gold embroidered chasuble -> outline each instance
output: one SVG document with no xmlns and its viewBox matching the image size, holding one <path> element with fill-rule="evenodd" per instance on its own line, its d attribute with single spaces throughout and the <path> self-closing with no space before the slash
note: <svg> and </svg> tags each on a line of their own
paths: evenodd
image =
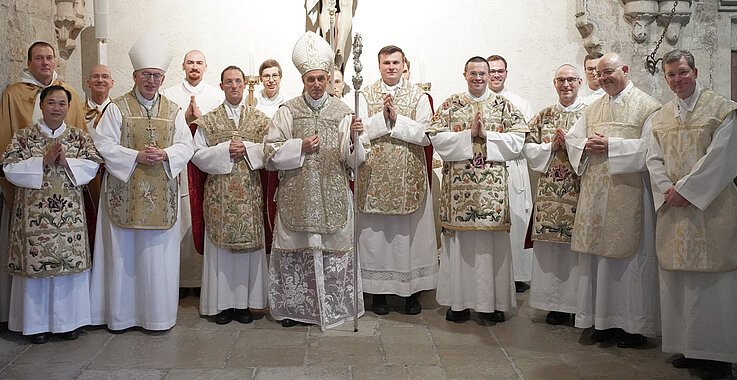
<svg viewBox="0 0 737 380">
<path fill-rule="evenodd" d="M 737 270 L 737 255 L 735 251 L 737 244 L 737 189 L 731 182 L 703 212 L 693 205 L 685 207 L 671 207 L 667 203 L 662 205 L 658 212 L 656 231 L 656 250 L 661 267 L 666 270 L 705 272 L 725 272 Z M 683 124 L 674 114 L 675 100 L 668 103 L 653 119 L 653 136 L 661 146 L 666 173 L 674 184 L 689 173 L 703 156 L 711 143 L 713 134 L 729 113 L 737 109 L 737 103 L 717 95 L 708 90 L 702 91 L 694 109 Z"/>
<path fill-rule="evenodd" d="M 105 204 L 107 212 L 113 224 L 120 228 L 137 229 L 169 229 L 176 223 L 178 204 L 178 178 L 169 179 L 162 164 L 154 165 L 137 164 L 127 183 L 107 173 L 107 190 L 105 194 Z M 159 94 L 158 110 L 152 110 L 151 115 L 144 115 L 135 94 L 132 91 L 113 101 L 120 110 L 123 118 L 121 128 L 121 146 L 141 151 L 150 146 L 162 148 L 172 146 L 175 128 L 175 120 L 179 107 L 164 96 Z M 158 105 L 154 102 L 153 109 Z"/>
<path fill-rule="evenodd" d="M 623 258 L 631 256 L 637 251 L 641 237 L 643 204 L 643 185 L 641 172 L 611 175 L 607 154 L 589 156 L 588 166 L 581 178 L 581 190 L 576 212 L 575 227 L 571 243 L 571 251 L 613 258 Z M 594 136 L 597 132 L 609 137 L 620 137 L 626 139 L 639 139 L 647 117 L 660 108 L 660 102 L 633 86 L 618 105 L 612 108 L 610 104 L 609 96 L 604 96 L 593 103 L 584 112 L 587 136 Z"/>
<path fill-rule="evenodd" d="M 574 224 L 577 203 L 580 190 L 580 179 L 576 174 L 570 163 L 566 149 L 560 148 L 555 151 L 547 172 L 539 177 L 532 220 L 532 240 L 562 243 L 570 243 Z M 526 138 L 526 143 L 533 143 L 537 144 L 550 143 L 554 138 L 557 127 L 567 132 L 583 114 L 585 107 L 572 111 L 563 111 L 556 104 L 541 110 L 529 124 L 530 132 Z"/>
<path fill-rule="evenodd" d="M 317 134 L 321 144 L 317 151 L 306 155 L 302 167 L 280 172 L 280 183 L 277 195 L 277 211 L 280 219 L 289 230 L 322 234 L 331 234 L 339 231 L 348 223 L 349 206 L 345 191 L 348 187 L 348 178 L 341 154 L 340 133 L 337 127 L 343 118 L 353 112 L 346 104 L 334 97 L 328 97 L 325 103 L 318 109 L 312 109 L 301 95 L 282 104 L 291 111 L 293 117 L 292 138 L 303 139 Z M 276 153 L 268 144 L 265 150 L 267 161 Z"/>
<path fill-rule="evenodd" d="M 54 277 L 82 273 L 91 267 L 91 251 L 88 240 L 86 220 L 81 186 L 74 186 L 63 166 L 50 165 L 43 168 L 43 179 L 40 189 L 17 187 L 15 194 L 14 208 L 11 213 L 11 221 L 7 270 L 14 275 L 33 278 Z M 16 163 L 34 157 L 43 157 L 57 142 L 61 142 L 66 158 L 86 159 L 100 164 L 103 160 L 95 148 L 90 136 L 82 130 L 68 126 L 62 134 L 54 138 L 43 135 L 36 124 L 29 128 L 23 128 L 16 133 L 6 149 L 2 160 L 3 164 Z"/>
<path fill-rule="evenodd" d="M 232 170 L 229 174 L 209 174 L 205 184 L 203 207 L 206 230 L 211 242 L 220 248 L 229 248 L 235 252 L 248 252 L 263 249 L 263 196 L 259 171 L 252 171 L 244 157 L 238 157 L 234 159 Z M 228 141 L 249 141 L 255 143 L 261 143 L 268 130 L 269 119 L 260 111 L 250 106 L 245 106 L 241 112 L 238 127 L 228 117 L 225 105 L 221 105 L 194 121 L 205 133 L 209 144 L 213 146 Z"/>
<path fill-rule="evenodd" d="M 416 212 L 425 201 L 427 189 L 427 173 L 424 147 L 394 138 L 388 134 L 370 141 L 370 148 L 365 163 L 359 167 L 359 191 L 358 195 L 359 209 L 362 213 L 388 215 L 407 215 Z M 394 103 L 398 114 L 414 120 L 417 105 L 421 97 L 426 92 L 416 85 L 404 80 L 402 85 L 394 94 Z M 367 87 L 364 93 L 368 106 L 369 117 L 383 112 L 383 104 L 382 81 L 380 80 Z"/>
<path fill-rule="evenodd" d="M 450 230 L 508 231 L 511 225 L 507 181 L 508 176 L 505 162 L 491 162 L 486 160 L 487 148 L 485 139 L 477 137 L 473 139 L 473 157 L 465 161 L 443 162 L 439 218 L 441 226 Z M 447 99 L 434 116 L 428 132 L 432 133 L 443 132 L 459 132 L 470 129 L 476 113 L 480 111 L 484 127 L 487 131 L 504 133 L 513 132 L 525 133 L 529 131 L 522 114 L 504 96 L 492 95 L 486 100 L 479 102 L 468 99 L 464 93 L 454 95 Z"/>
<path fill-rule="evenodd" d="M 29 127 L 36 122 L 31 120 L 38 94 L 44 88 L 28 83 L 18 82 L 8 87 L 3 94 L 0 106 L 0 152 L 4 151 L 14 135 L 18 130 Z M 64 121 L 67 127 L 74 127 L 86 131 L 85 116 L 81 101 L 71 86 L 58 79 L 51 85 L 59 85 L 70 91 L 72 95 L 67 115 Z M 6 204 L 11 210 L 14 197 L 15 186 L 4 178 L 0 178 L 0 183 Z"/>
</svg>

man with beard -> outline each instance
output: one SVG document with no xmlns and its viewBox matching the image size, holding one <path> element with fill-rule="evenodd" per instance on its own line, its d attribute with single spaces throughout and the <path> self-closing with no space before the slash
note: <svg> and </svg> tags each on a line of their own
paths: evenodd
<svg viewBox="0 0 737 380">
<path fill-rule="evenodd" d="M 161 91 L 163 95 L 178 105 L 184 112 L 185 119 L 188 125 L 194 120 L 210 111 L 222 103 L 224 98 L 221 90 L 202 81 L 207 70 L 206 58 L 200 50 L 191 50 L 183 57 L 182 68 L 186 76 L 184 82 Z M 197 172 L 196 167 L 190 163 L 181 174 L 181 185 L 180 189 L 181 197 L 181 214 L 180 225 L 182 230 L 179 290 L 181 299 L 187 295 L 189 289 L 194 289 L 196 294 L 201 283 L 202 271 L 202 257 L 197 251 L 192 222 L 201 216 L 197 211 L 192 215 L 193 202 L 195 210 L 197 208 L 196 197 L 190 197 L 190 187 L 194 187 L 195 195 L 201 174 Z M 190 130 L 193 136 L 196 128 L 190 124 Z M 194 173 L 190 179 L 190 167 Z"/>
<path fill-rule="evenodd" d="M 589 106 L 582 116 L 566 136 L 567 149 L 572 167 L 581 178 L 581 190 L 578 201 L 570 250 L 580 253 L 578 301 L 575 326 L 581 328 L 596 327 L 591 337 L 596 342 L 614 339 L 619 347 L 630 348 L 646 344 L 646 336 L 655 337 L 660 333 L 660 312 L 658 296 L 657 260 L 654 247 L 654 213 L 649 179 L 645 162 L 652 117 L 660 107 L 660 103 L 634 86 L 628 77 L 629 68 L 618 54 L 610 53 L 602 57 L 597 66 L 597 77 L 606 94 Z"/>
<path fill-rule="evenodd" d="M 568 63 L 557 68 L 552 82 L 558 95 L 558 102 L 538 113 L 530 123 L 530 132 L 527 136 L 523 152 L 532 170 L 542 173 L 539 178 L 532 219 L 531 238 L 534 242 L 531 289 L 529 300 L 532 307 L 549 311 L 545 322 L 554 325 L 563 324 L 570 320 L 570 313 L 575 313 L 577 301 L 579 255 L 570 251 L 570 244 L 580 183 L 569 162 L 565 141 L 566 134 L 584 112 L 585 105 L 577 95 L 582 81 L 576 68 Z"/>
<path fill-rule="evenodd" d="M 483 57 L 472 57 L 465 65 L 464 74 L 468 87 L 466 92 L 454 95 L 446 100 L 434 116 L 428 131 L 433 145 L 443 160 L 443 173 L 439 217 L 443 230 L 441 255 L 436 298 L 439 304 L 450 306 L 446 314 L 446 320 L 456 322 L 468 321 L 471 307 L 485 318 L 496 323 L 505 321 L 504 312 L 517 305 L 512 287 L 512 255 L 509 230 L 510 226 L 506 161 L 518 156 L 522 151 L 527 128 L 522 115 L 507 98 L 493 94 L 488 88 L 489 64 Z"/>
</svg>

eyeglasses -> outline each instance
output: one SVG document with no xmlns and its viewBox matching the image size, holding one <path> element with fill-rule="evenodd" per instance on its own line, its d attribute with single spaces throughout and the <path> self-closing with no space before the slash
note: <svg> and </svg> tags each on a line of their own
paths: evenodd
<svg viewBox="0 0 737 380">
<path fill-rule="evenodd" d="M 579 78 L 575 77 L 556 77 L 555 80 L 558 84 L 563 84 L 566 82 L 571 83 L 571 84 L 578 81 Z"/>
<path fill-rule="evenodd" d="M 160 73 L 142 72 L 140 73 L 141 77 L 145 80 L 148 80 L 152 78 L 157 82 L 161 80 L 162 79 L 164 75 Z"/>
<path fill-rule="evenodd" d="M 474 77 L 483 78 L 487 76 L 489 74 L 485 72 L 468 72 L 467 74 L 468 76 L 473 78 Z"/>
<path fill-rule="evenodd" d="M 590 66 L 592 67 L 586 67 L 585 70 L 586 72 L 590 72 L 592 73 L 596 71 L 596 67 L 594 66 Z"/>
<path fill-rule="evenodd" d="M 267 75 L 262 75 L 261 77 L 263 81 L 268 81 L 273 79 L 274 80 L 278 80 L 281 76 L 281 74 L 265 74 Z"/>
<path fill-rule="evenodd" d="M 507 70 L 505 69 L 499 69 L 495 70 L 490 70 L 489 75 L 497 74 L 501 75 L 507 72 Z"/>
<path fill-rule="evenodd" d="M 225 81 L 222 83 L 226 86 L 239 86 L 243 84 L 244 82 L 244 81 L 240 79 L 230 80 L 230 79 Z"/>
<path fill-rule="evenodd" d="M 611 68 L 605 69 L 602 71 L 598 71 L 595 73 L 595 77 L 598 78 L 602 77 L 606 77 L 610 76 L 615 72 L 622 67 L 624 66 L 622 65 L 620 65 L 613 69 Z"/>
</svg>

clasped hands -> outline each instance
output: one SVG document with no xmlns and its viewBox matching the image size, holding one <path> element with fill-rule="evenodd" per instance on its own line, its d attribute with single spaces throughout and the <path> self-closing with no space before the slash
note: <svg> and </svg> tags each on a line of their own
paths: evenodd
<svg viewBox="0 0 737 380">
<path fill-rule="evenodd" d="M 665 197 L 665 202 L 669 205 L 673 207 L 686 207 L 692 203 L 677 192 L 674 187 L 671 187 L 663 193 Z"/>
<path fill-rule="evenodd" d="M 562 128 L 557 128 L 552 142 L 552 150 L 555 151 L 559 148 L 566 149 L 566 144 L 565 140 L 566 132 L 561 129 Z"/>
<path fill-rule="evenodd" d="M 43 166 L 55 165 L 64 167 L 69 169 L 69 165 L 64 154 L 63 148 L 61 142 L 56 142 L 46 154 L 43 158 Z"/>
<path fill-rule="evenodd" d="M 139 152 L 136 158 L 136 162 L 147 165 L 154 165 L 164 162 L 168 157 L 166 152 L 162 149 L 155 147 L 148 147 L 143 151 L 139 151 Z"/>
<path fill-rule="evenodd" d="M 605 136 L 597 132 L 594 136 L 589 137 L 584 147 L 584 151 L 590 155 L 597 155 L 606 154 L 608 151 L 608 137 Z"/>
<path fill-rule="evenodd" d="M 487 136 L 486 131 L 482 120 L 480 111 L 478 111 L 475 116 L 471 126 L 471 138 L 478 137 L 485 139 Z"/>
<path fill-rule="evenodd" d="M 395 108 L 393 94 L 387 93 L 384 97 L 383 102 L 384 100 L 383 114 L 384 118 L 392 121 L 392 126 L 396 122 L 397 118 L 397 113 Z"/>
<path fill-rule="evenodd" d="M 192 94 L 189 105 L 185 112 L 185 119 L 188 125 L 195 120 L 202 116 L 202 113 L 196 103 L 194 94 L 193 96 Z"/>
</svg>

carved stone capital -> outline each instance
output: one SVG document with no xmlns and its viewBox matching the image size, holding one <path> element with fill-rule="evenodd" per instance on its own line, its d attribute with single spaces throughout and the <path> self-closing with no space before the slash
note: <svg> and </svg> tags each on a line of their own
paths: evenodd
<svg viewBox="0 0 737 380">
<path fill-rule="evenodd" d="M 85 26 L 84 21 L 84 0 L 55 0 L 56 6 L 56 11 L 54 24 L 59 50 L 60 57 L 67 59 L 76 47 L 76 38 Z"/>
</svg>

